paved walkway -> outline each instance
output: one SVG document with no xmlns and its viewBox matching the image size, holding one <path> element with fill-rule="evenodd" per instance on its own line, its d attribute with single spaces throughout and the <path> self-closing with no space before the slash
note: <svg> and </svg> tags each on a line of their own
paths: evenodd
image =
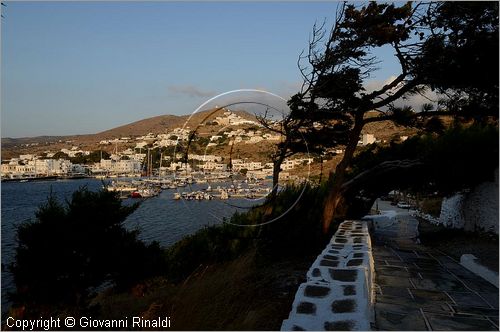
<svg viewBox="0 0 500 332">
<path fill-rule="evenodd" d="M 409 215 L 407 210 L 403 210 L 384 202 L 379 202 L 379 209 L 386 212 L 389 217 L 374 219 L 372 233 L 372 251 L 374 260 L 376 296 L 374 329 L 381 330 L 499 330 L 499 289 L 463 267 L 449 256 L 418 244 L 418 221 Z"/>
</svg>

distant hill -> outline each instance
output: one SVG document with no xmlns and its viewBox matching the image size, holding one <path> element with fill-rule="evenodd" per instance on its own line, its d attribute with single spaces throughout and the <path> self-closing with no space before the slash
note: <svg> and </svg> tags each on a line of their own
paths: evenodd
<svg viewBox="0 0 500 332">
<path fill-rule="evenodd" d="M 220 116 L 225 112 L 222 110 L 215 111 L 209 110 L 190 115 L 177 116 L 173 115 L 163 115 L 145 119 L 125 125 L 108 130 L 92 135 L 93 138 L 105 139 L 125 137 L 126 136 L 140 136 L 149 133 L 158 134 L 163 133 L 167 130 L 171 130 L 175 128 L 183 127 L 185 125 L 191 129 L 196 128 L 199 124 L 203 122 L 205 123 L 214 119 L 218 116 Z M 244 111 L 232 111 L 232 112 L 248 120 L 256 120 L 253 115 Z"/>
<path fill-rule="evenodd" d="M 128 136 L 140 136 L 149 133 L 156 133 L 154 134 L 162 133 L 169 129 L 172 129 L 176 127 L 182 127 L 185 121 L 185 116 L 165 115 L 161 115 L 141 120 L 111 129 L 92 135 L 93 138 L 105 139 L 118 138 Z"/>
<path fill-rule="evenodd" d="M 84 149 L 96 148 L 96 144 L 102 140 L 126 137 L 142 136 L 150 133 L 157 134 L 166 132 L 185 125 L 191 129 L 195 129 L 200 123 L 211 121 L 224 113 L 224 110 L 209 110 L 190 115 L 184 115 L 180 116 L 172 115 L 161 115 L 141 120 L 125 125 L 94 134 L 80 135 L 56 136 L 46 136 L 15 138 L 1 138 L 1 154 L 2 160 L 9 159 L 25 153 L 39 153 L 48 150 L 56 150 L 70 146 L 79 146 Z M 246 111 L 230 110 L 234 113 L 245 119 L 255 121 L 255 117 Z"/>
<path fill-rule="evenodd" d="M 208 110 L 191 115 L 175 116 L 177 115 L 161 115 L 141 120 L 128 124 L 94 134 L 82 135 L 60 136 L 45 136 L 18 138 L 2 138 L 1 143 L 1 156 L 3 161 L 21 155 L 19 154 L 40 153 L 47 151 L 55 152 L 63 148 L 70 148 L 75 145 L 84 150 L 95 150 L 101 148 L 111 153 L 115 149 L 115 145 L 99 146 L 99 141 L 125 137 L 135 137 L 145 135 L 149 133 L 158 134 L 174 130 L 172 129 L 186 126 L 187 129 L 194 130 L 201 124 L 205 124 L 214 120 L 216 116 L 221 116 L 224 112 L 222 109 L 215 112 L 212 110 Z M 405 135 L 410 136 L 415 134 L 416 130 L 399 126 L 389 121 L 375 123 L 370 123 L 364 128 L 363 133 L 373 133 L 377 139 L 389 140 L 395 135 Z M 203 126 L 199 128 L 199 133 L 204 136 L 217 134 L 222 127 L 211 125 L 209 126 Z M 230 110 L 234 113 L 247 120 L 256 121 L 255 116 L 245 111 Z M 252 152 L 254 148 L 259 148 L 263 147 L 258 144 L 254 147 L 251 145 L 244 145 L 244 150 L 240 153 Z M 122 149 L 126 146 L 134 146 L 134 140 L 126 145 L 122 145 L 118 148 Z"/>
</svg>

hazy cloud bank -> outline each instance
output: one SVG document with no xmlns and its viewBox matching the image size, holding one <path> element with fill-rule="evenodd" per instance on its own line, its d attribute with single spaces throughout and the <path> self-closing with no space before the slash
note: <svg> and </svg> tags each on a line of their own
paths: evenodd
<svg viewBox="0 0 500 332">
<path fill-rule="evenodd" d="M 215 93 L 217 92 L 204 90 L 192 85 L 172 85 L 168 87 L 169 92 L 173 94 L 182 95 L 186 95 L 190 97 L 198 97 L 196 98 L 205 97 L 211 97 L 217 94 Z"/>
<path fill-rule="evenodd" d="M 414 110 L 419 111 L 422 105 L 428 103 L 435 104 L 439 97 L 435 92 L 428 89 L 422 95 L 418 94 L 408 96 L 404 98 L 400 98 L 393 103 L 397 107 L 407 106 L 411 106 Z M 382 88 L 385 85 L 391 82 L 397 77 L 391 75 L 386 81 L 372 80 L 368 81 L 364 86 L 365 90 L 369 93 Z"/>
</svg>

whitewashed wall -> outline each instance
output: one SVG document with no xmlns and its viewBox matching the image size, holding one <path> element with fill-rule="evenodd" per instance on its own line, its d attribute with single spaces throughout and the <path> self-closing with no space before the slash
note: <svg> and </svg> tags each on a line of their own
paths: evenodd
<svg viewBox="0 0 500 332">
<path fill-rule="evenodd" d="M 476 187 L 468 193 L 462 193 L 443 200 L 439 222 L 447 227 L 456 228 L 462 228 L 469 231 L 485 231 L 499 233 L 499 173 L 497 168 L 495 175 L 495 182 L 484 182 Z"/>
</svg>

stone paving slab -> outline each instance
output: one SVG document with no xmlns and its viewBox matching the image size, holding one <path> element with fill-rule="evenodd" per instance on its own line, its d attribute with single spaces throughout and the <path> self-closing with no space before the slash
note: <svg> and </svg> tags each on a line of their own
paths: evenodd
<svg viewBox="0 0 500 332">
<path fill-rule="evenodd" d="M 411 299 L 412 298 L 412 294 L 410 293 L 409 288 L 396 287 L 390 286 L 382 286 L 378 285 L 376 294 L 379 295 L 398 296 L 402 298 L 407 298 Z"/>
<path fill-rule="evenodd" d="M 415 331 L 422 330 L 427 330 L 426 322 L 420 310 L 414 308 L 401 305 L 396 305 L 380 302 L 376 302 L 376 327 L 380 330 L 392 331 L 411 330 Z"/>
<path fill-rule="evenodd" d="M 484 300 L 492 307 L 496 309 L 499 309 L 499 300 L 498 291 L 496 292 L 485 293 L 481 292 L 477 292 L 477 295 L 481 297 Z"/>
<path fill-rule="evenodd" d="M 460 317 L 434 314 L 432 313 L 426 313 L 426 317 L 430 324 L 431 330 L 443 330 L 466 331 L 491 330 L 498 330 L 498 327 L 494 325 L 490 320 L 479 317 Z"/>
<path fill-rule="evenodd" d="M 473 280 L 467 272 L 459 271 L 460 266 L 454 262 L 447 264 L 453 268 L 452 272 L 442 265 L 437 269 L 420 268 L 416 266 L 409 268 L 397 268 L 384 266 L 380 268 L 375 264 L 375 281 L 378 286 L 375 305 L 376 328 L 382 330 L 498 330 L 498 289 L 487 282 L 476 276 Z M 402 258 L 399 262 L 404 266 L 411 266 Z M 377 252 L 379 244 L 375 243 L 372 250 Z M 457 274 L 465 276 L 465 279 L 460 279 Z M 482 293 L 477 290 L 487 290 L 490 292 Z M 383 245 L 385 250 L 391 247 Z"/>
<path fill-rule="evenodd" d="M 377 302 L 382 302 L 386 304 L 398 305 L 407 308 L 411 308 L 417 310 L 422 309 L 430 312 L 445 313 L 454 313 L 453 307 L 449 303 L 445 302 L 434 302 L 428 301 L 421 303 L 414 301 L 409 300 L 411 299 L 395 296 L 381 295 L 377 295 Z"/>
<path fill-rule="evenodd" d="M 489 316 L 493 316 L 498 315 L 498 309 L 470 306 L 472 305 L 458 306 L 453 305 L 450 307 L 452 307 L 455 313 L 467 315 L 473 314 L 476 315 Z"/>
<path fill-rule="evenodd" d="M 404 219 L 400 218 L 397 223 L 384 224 L 383 218 L 379 218 L 378 224 L 373 223 L 372 236 L 372 254 L 374 258 L 375 278 L 375 330 L 499 330 L 498 321 L 499 312 L 498 305 L 499 289 L 466 269 L 446 254 L 431 249 L 414 242 L 411 238 L 417 238 L 418 234 L 410 235 L 409 230 L 414 228 L 404 226 Z M 398 233 L 404 231 L 402 238 L 398 240 Z M 415 220 L 411 220 L 410 224 L 415 225 Z"/>
<path fill-rule="evenodd" d="M 494 306 L 491 306 L 481 295 L 477 294 L 472 294 L 469 292 L 448 292 L 448 294 L 452 299 L 455 304 L 461 306 L 468 306 L 466 305 L 477 307 L 494 308 Z"/>
<path fill-rule="evenodd" d="M 475 280 L 471 279 L 462 279 L 465 285 L 472 290 L 476 292 L 483 293 L 494 293 L 498 294 L 498 290 L 499 289 L 487 282 L 483 282 L 481 278 L 477 276 Z"/>
</svg>

